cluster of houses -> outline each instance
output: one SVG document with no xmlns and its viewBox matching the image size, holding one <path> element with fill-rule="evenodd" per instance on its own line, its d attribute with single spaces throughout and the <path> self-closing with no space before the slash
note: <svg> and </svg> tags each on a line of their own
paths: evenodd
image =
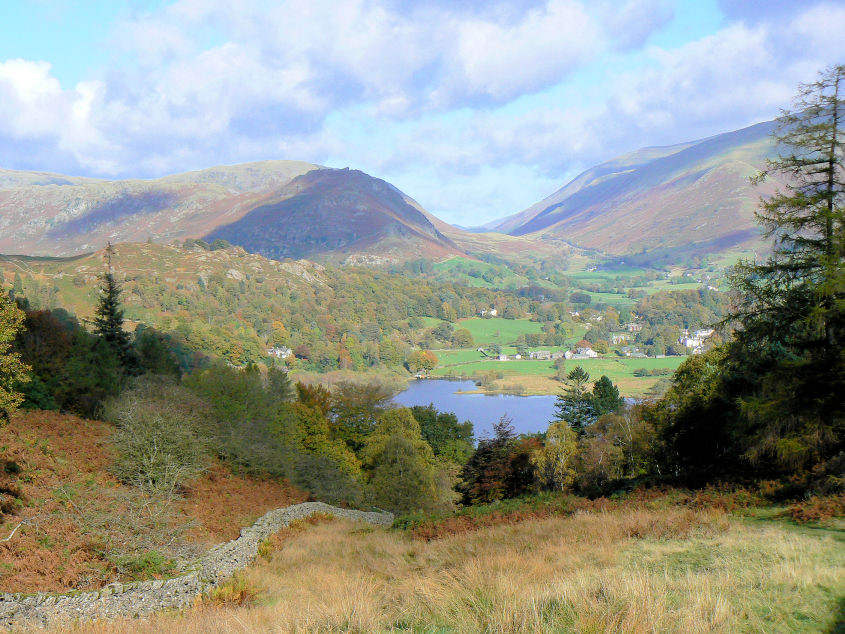
<svg viewBox="0 0 845 634">
<path fill-rule="evenodd" d="M 713 335 L 715 331 L 712 329 L 701 329 L 697 330 L 692 333 L 687 329 L 684 329 L 683 334 L 679 337 L 678 342 L 688 348 L 692 349 L 692 354 L 701 354 L 703 351 L 704 342 Z"/>
<path fill-rule="evenodd" d="M 642 329 L 642 324 L 633 321 L 625 324 L 622 331 L 611 333 L 611 342 L 613 345 L 617 345 L 630 342 Z"/>
<path fill-rule="evenodd" d="M 274 357 L 280 359 L 286 359 L 293 356 L 293 350 L 285 346 L 278 346 L 267 349 L 267 356 Z"/>
<path fill-rule="evenodd" d="M 541 350 L 528 352 L 527 359 L 532 360 L 549 360 L 554 361 L 561 358 L 568 359 L 588 359 L 598 357 L 598 353 L 596 353 L 586 341 L 580 341 L 573 349 L 564 351 L 557 351 Z M 498 354 L 495 358 L 500 361 L 519 360 L 526 358 L 518 353 L 514 355 Z M 483 349 L 477 349 L 484 354 Z"/>
</svg>

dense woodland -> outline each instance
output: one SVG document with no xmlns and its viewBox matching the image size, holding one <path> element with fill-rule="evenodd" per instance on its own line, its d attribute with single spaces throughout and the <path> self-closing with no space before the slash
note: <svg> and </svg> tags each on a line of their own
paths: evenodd
<svg viewBox="0 0 845 634">
<path fill-rule="evenodd" d="M 185 280 L 167 281 L 165 273 L 129 273 L 121 271 L 119 258 L 115 258 L 115 275 L 124 290 L 122 299 L 127 319 L 165 331 L 178 350 L 183 369 L 188 370 L 196 364 L 193 354 L 222 359 L 236 365 L 267 361 L 266 349 L 271 346 L 286 346 L 295 350 L 298 369 L 320 371 L 402 365 L 413 347 L 431 347 L 438 344 L 423 318 L 450 321 L 477 315 L 482 310 L 493 308 L 510 318 L 523 317 L 533 309 L 532 300 L 514 294 L 447 283 L 422 281 L 364 268 L 301 267 L 300 277 L 262 272 L 255 273 L 227 270 L 221 263 L 212 273 Z M 13 296 L 26 297 L 29 307 L 50 310 L 60 305 L 72 293 L 38 281 L 34 276 L 15 274 Z M 73 281 L 88 302 L 97 302 L 97 294 L 86 290 L 86 277 L 78 274 Z M 203 251 L 204 247 L 194 240 L 180 247 L 189 252 Z"/>
</svg>

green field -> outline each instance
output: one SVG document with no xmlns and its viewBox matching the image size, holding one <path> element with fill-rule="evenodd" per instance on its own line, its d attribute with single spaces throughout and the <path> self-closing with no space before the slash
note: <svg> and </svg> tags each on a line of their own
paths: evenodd
<svg viewBox="0 0 845 634">
<path fill-rule="evenodd" d="M 493 318 L 489 319 L 479 318 L 460 319 L 456 324 L 456 328 L 465 328 L 471 333 L 477 346 L 496 344 L 504 345 L 511 344 L 516 341 L 517 337 L 521 334 L 542 332 L 542 327 L 540 323 L 530 321 L 526 319 L 513 319 Z"/>
<path fill-rule="evenodd" d="M 669 280 L 659 280 L 651 283 L 645 290 L 650 294 L 651 294 L 661 291 L 675 291 L 698 290 L 707 285 L 708 284 L 692 281 L 694 282 L 678 283 L 670 283 Z"/>
<path fill-rule="evenodd" d="M 423 323 L 425 328 L 432 328 L 438 326 L 444 320 L 440 319 L 431 317 L 420 317 L 420 319 Z"/>
<path fill-rule="evenodd" d="M 596 292 L 581 290 L 591 296 L 592 304 L 590 305 L 601 304 L 605 304 L 611 306 L 632 306 L 637 301 L 625 295 L 614 293 Z"/>
<path fill-rule="evenodd" d="M 488 263 L 456 256 L 440 262 L 434 263 L 432 269 L 436 279 L 455 281 L 468 286 L 475 287 L 504 288 L 510 286 L 516 288 L 528 284 L 528 279 L 523 276 L 514 273 L 501 266 L 494 266 Z M 482 274 L 487 274 L 490 281 L 483 279 Z M 468 271 L 473 271 L 476 275 L 470 275 Z"/>
<path fill-rule="evenodd" d="M 436 351 L 441 364 L 432 372 L 432 376 L 458 376 L 469 377 L 477 373 L 489 372 L 502 373 L 504 383 L 516 381 L 529 389 L 531 393 L 540 394 L 545 393 L 550 394 L 559 391 L 561 384 L 554 377 L 556 370 L 554 365 L 547 361 L 517 360 L 501 361 L 481 359 L 479 353 L 467 350 Z M 670 376 L 687 357 L 643 358 L 624 358 L 606 357 L 593 359 L 569 360 L 565 361 L 565 370 L 570 371 L 579 365 L 586 370 L 594 381 L 605 375 L 618 385 L 622 396 L 642 396 L 660 380 L 659 376 L 635 376 L 634 371 L 641 368 L 652 370 L 662 369 L 670 371 L 664 378 Z"/>
<path fill-rule="evenodd" d="M 566 368 L 571 369 L 580 366 L 596 378 L 605 375 L 615 381 L 619 379 L 633 377 L 635 370 L 640 368 L 653 369 L 669 369 L 673 371 L 688 357 L 675 356 L 662 358 L 604 358 L 573 360 L 566 360 Z M 461 371 L 465 373 L 494 370 L 509 374 L 516 374 L 550 376 L 556 371 L 552 362 L 527 360 L 498 361 L 494 360 L 479 360 L 460 367 Z M 465 350 L 467 351 L 445 351 L 437 354 L 441 365 L 432 372 L 436 375 L 449 374 L 450 368 L 443 364 L 463 363 L 472 360 L 471 352 L 479 359 L 479 352 Z"/>
<path fill-rule="evenodd" d="M 484 359 L 483 355 L 475 349 L 456 349 L 454 350 L 436 350 L 432 352 L 438 357 L 438 366 L 447 366 L 471 362 L 477 362 Z"/>
<path fill-rule="evenodd" d="M 586 326 L 580 323 L 576 323 L 571 338 L 567 339 L 567 343 L 573 344 L 583 339 L 587 331 Z"/>
</svg>

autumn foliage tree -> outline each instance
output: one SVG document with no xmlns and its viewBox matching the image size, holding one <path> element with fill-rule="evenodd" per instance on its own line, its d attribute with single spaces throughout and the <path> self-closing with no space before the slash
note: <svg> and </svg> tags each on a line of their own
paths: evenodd
<svg viewBox="0 0 845 634">
<path fill-rule="evenodd" d="M 412 372 L 422 372 L 427 373 L 434 369 L 437 365 L 439 360 L 430 350 L 414 350 L 409 356 L 407 362 L 408 369 Z"/>
<path fill-rule="evenodd" d="M 24 314 L 5 293 L 0 293 L 0 427 L 8 422 L 10 413 L 14 411 L 23 400 L 23 395 L 16 389 L 21 382 L 29 381 L 28 373 L 31 369 L 21 359 L 20 354 L 12 350 L 12 343 L 22 326 L 25 318 Z"/>
</svg>

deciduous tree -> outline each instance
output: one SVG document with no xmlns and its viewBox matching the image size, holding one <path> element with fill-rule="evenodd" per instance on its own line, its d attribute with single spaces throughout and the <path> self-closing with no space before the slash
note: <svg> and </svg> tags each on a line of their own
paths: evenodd
<svg viewBox="0 0 845 634">
<path fill-rule="evenodd" d="M 11 345 L 24 323 L 25 315 L 5 293 L 0 293 L 0 428 L 8 422 L 9 416 L 23 400 L 23 396 L 16 388 L 17 384 L 27 381 L 30 368 L 21 359 L 20 354 L 11 350 Z"/>
<path fill-rule="evenodd" d="M 422 371 L 427 373 L 435 368 L 438 363 L 438 359 L 436 355 L 430 351 L 426 350 L 414 350 L 409 356 L 407 361 L 408 369 L 412 372 L 418 372 Z"/>
</svg>

